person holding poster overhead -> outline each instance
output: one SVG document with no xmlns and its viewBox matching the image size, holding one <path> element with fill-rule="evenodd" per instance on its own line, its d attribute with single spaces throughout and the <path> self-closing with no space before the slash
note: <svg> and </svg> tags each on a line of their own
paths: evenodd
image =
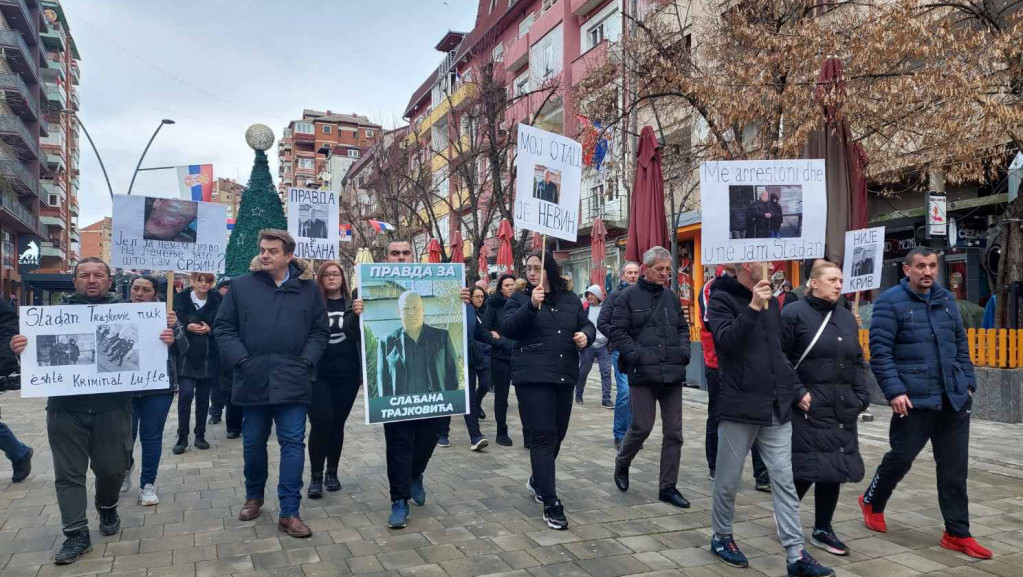
<svg viewBox="0 0 1023 577">
<path fill-rule="evenodd" d="M 278 529 L 295 538 L 310 537 L 312 532 L 299 516 L 304 465 L 306 417 L 311 400 L 315 369 L 329 338 L 327 315 L 323 298 L 313 279 L 312 264 L 294 257 L 295 241 L 287 231 L 265 228 L 259 232 L 259 253 L 250 263 L 250 273 L 233 279 L 230 291 L 221 306 L 213 329 L 224 361 L 233 367 L 232 402 L 243 407 L 243 452 L 246 499 L 238 520 L 249 521 L 260 516 L 268 473 L 267 443 L 272 425 L 276 428 L 281 451 L 278 490 L 280 505 Z"/>
<path fill-rule="evenodd" d="M 92 549 L 87 517 L 88 499 L 86 485 L 86 472 L 91 468 L 95 476 L 95 498 L 101 535 L 110 536 L 119 533 L 121 524 L 117 509 L 122 482 L 129 464 L 132 425 L 131 392 L 117 392 L 49 397 L 47 403 L 47 435 L 53 457 L 56 493 L 65 541 L 54 557 L 55 564 L 61 565 L 73 563 Z M 111 279 L 109 266 L 99 258 L 87 257 L 76 263 L 72 275 L 76 292 L 66 298 L 64 304 L 73 305 L 108 304 L 120 302 L 116 294 L 110 293 Z M 11 350 L 19 356 L 29 344 L 26 335 L 16 335 L 11 340 Z M 174 337 L 171 329 L 164 329 L 159 339 L 167 345 L 173 344 Z"/>
<path fill-rule="evenodd" d="M 195 402 L 195 447 L 205 451 L 211 447 L 205 439 L 206 419 L 209 407 L 211 389 L 218 380 L 220 372 L 220 352 L 212 333 L 222 298 L 219 292 L 211 290 L 215 282 L 215 276 L 211 273 L 190 273 L 191 286 L 176 294 L 174 298 L 173 307 L 183 329 L 185 338 L 180 342 L 177 369 L 179 380 L 177 441 L 171 451 L 176 455 L 184 453 L 188 446 L 189 427 L 193 398 Z"/>
<path fill-rule="evenodd" d="M 870 395 L 864 372 L 866 368 L 858 338 L 858 325 L 850 310 L 838 304 L 843 282 L 842 272 L 838 265 L 825 261 L 813 267 L 805 298 L 782 308 L 782 346 L 798 377 L 795 399 L 801 416 L 792 419 L 792 465 L 797 493 L 801 500 L 813 485 L 815 493 L 815 521 L 810 543 L 835 555 L 848 555 L 849 550 L 836 535 L 832 525 L 842 483 L 861 481 L 864 475 L 864 465 L 858 447 L 857 426 L 858 414 L 870 405 Z"/>
<path fill-rule="evenodd" d="M 596 329 L 590 321 L 579 297 L 570 290 L 553 255 L 548 251 L 546 255 L 536 252 L 530 254 L 525 263 L 527 285 L 524 290 L 514 293 L 507 304 L 501 334 L 518 342 L 518 347 L 512 358 L 512 381 L 515 385 L 523 427 L 529 431 L 531 471 L 527 484 L 536 501 L 543 504 L 543 520 L 551 529 L 566 530 L 568 523 L 555 486 L 555 462 L 567 431 L 573 403 L 573 395 L 579 372 L 579 350 L 588 346 L 596 339 Z"/>
<path fill-rule="evenodd" d="M 713 496 L 711 551 L 729 566 L 748 567 L 748 561 L 734 541 L 732 527 L 737 491 L 746 457 L 755 442 L 771 477 L 774 510 L 780 539 L 786 553 L 788 575 L 796 577 L 827 577 L 835 574 L 832 570 L 819 564 L 804 548 L 804 539 L 799 516 L 799 500 L 794 485 L 792 465 L 792 409 L 797 378 L 782 349 L 780 306 L 773 296 L 765 262 L 749 262 L 726 266 L 734 275 L 721 276 L 715 281 L 708 305 L 708 322 L 718 356 L 720 383 L 719 437 Z"/>
</svg>

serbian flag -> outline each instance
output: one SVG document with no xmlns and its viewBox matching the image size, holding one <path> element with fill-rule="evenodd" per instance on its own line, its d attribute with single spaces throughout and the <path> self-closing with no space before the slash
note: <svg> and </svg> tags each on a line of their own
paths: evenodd
<svg viewBox="0 0 1023 577">
<path fill-rule="evenodd" d="M 237 219 L 232 218 L 228 218 L 226 222 L 227 222 L 226 226 L 228 231 L 229 230 L 233 230 L 235 226 L 236 220 Z"/>
<path fill-rule="evenodd" d="M 179 190 L 182 199 L 205 202 L 211 202 L 214 181 L 212 164 L 205 164 L 201 165 L 177 166 Z"/>
<path fill-rule="evenodd" d="M 351 224 L 339 224 L 340 240 L 342 242 L 351 242 L 353 238 L 353 230 Z"/>
<path fill-rule="evenodd" d="M 385 222 L 371 219 L 367 219 L 369 223 L 375 232 L 379 233 L 384 232 L 392 232 L 396 230 L 395 226 Z"/>
</svg>

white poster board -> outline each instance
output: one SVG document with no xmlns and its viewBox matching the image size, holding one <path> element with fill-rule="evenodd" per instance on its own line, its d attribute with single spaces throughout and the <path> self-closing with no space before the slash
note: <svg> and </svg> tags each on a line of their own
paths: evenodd
<svg viewBox="0 0 1023 577">
<path fill-rule="evenodd" d="M 702 209 L 702 263 L 714 264 L 824 258 L 827 209 L 825 166 L 824 160 L 765 160 L 761 161 L 710 161 L 701 164 L 700 181 Z"/>
<path fill-rule="evenodd" d="M 885 239 L 885 226 L 851 231 L 847 231 L 845 235 L 845 247 L 843 269 L 843 294 L 876 289 L 881 288 L 881 276 Z"/>
<path fill-rule="evenodd" d="M 112 205 L 111 267 L 138 270 L 143 269 L 180 272 L 207 272 L 219 274 L 224 272 L 227 237 L 227 205 L 178 199 L 114 195 Z"/>
<path fill-rule="evenodd" d="M 577 241 L 580 199 L 582 148 L 580 143 L 566 137 L 519 123 L 516 157 L 517 174 L 514 208 L 514 225 L 519 228 L 537 232 L 572 242 Z"/>
<path fill-rule="evenodd" d="M 293 187 L 288 189 L 288 230 L 296 242 L 295 256 L 304 259 L 337 260 L 339 248 L 339 206 L 337 192 Z"/>
<path fill-rule="evenodd" d="M 167 368 L 168 348 L 158 337 L 167 326 L 166 306 L 162 303 L 47 306 L 23 306 L 19 308 L 20 333 L 28 338 L 28 345 L 21 355 L 21 397 L 42 397 L 108 393 L 168 388 L 170 384 Z"/>
</svg>

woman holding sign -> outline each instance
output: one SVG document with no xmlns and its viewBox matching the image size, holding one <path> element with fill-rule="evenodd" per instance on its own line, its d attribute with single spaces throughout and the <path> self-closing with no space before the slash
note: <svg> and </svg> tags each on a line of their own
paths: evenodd
<svg viewBox="0 0 1023 577">
<path fill-rule="evenodd" d="M 820 260 L 812 269 L 807 293 L 804 299 L 786 306 L 782 311 L 782 345 L 799 378 L 794 401 L 800 411 L 792 418 L 792 464 L 796 490 L 800 499 L 815 485 L 815 525 L 810 541 L 814 545 L 836 555 L 848 555 L 848 549 L 836 535 L 831 524 L 838 501 L 841 483 L 861 481 L 864 475 L 864 465 L 858 449 L 857 422 L 859 413 L 869 406 L 870 396 L 865 380 L 866 370 L 858 337 L 857 321 L 850 310 L 838 304 L 842 291 L 843 271 L 833 263 Z"/>
<path fill-rule="evenodd" d="M 572 409 L 574 388 L 578 379 L 579 351 L 595 341 L 596 329 L 589 319 L 578 296 L 569 290 L 552 254 L 548 251 L 546 255 L 535 251 L 527 258 L 525 267 L 527 284 L 524 290 L 514 293 L 507 304 L 500 331 L 502 336 L 519 341 L 512 357 L 512 381 L 515 386 L 523 428 L 529 430 L 530 454 L 532 474 L 526 486 L 543 506 L 543 519 L 551 529 L 566 530 L 568 523 L 555 487 L 555 461 L 566 434 Z"/>
<path fill-rule="evenodd" d="M 185 333 L 185 338 L 179 346 L 178 367 L 179 384 L 178 411 L 178 439 L 171 452 L 181 454 L 188 448 L 188 437 L 193 398 L 195 401 L 195 447 L 202 450 L 211 448 L 205 438 L 206 418 L 209 408 L 211 388 L 220 375 L 220 353 L 212 332 L 222 298 L 219 292 L 211 290 L 216 281 L 213 273 L 191 273 L 190 278 L 191 286 L 174 296 L 174 310 Z"/>
</svg>

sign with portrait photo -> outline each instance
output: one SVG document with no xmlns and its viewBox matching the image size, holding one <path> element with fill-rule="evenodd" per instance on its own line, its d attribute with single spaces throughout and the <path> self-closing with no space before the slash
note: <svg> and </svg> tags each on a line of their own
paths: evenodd
<svg viewBox="0 0 1023 577">
<path fill-rule="evenodd" d="M 359 294 L 366 308 L 360 318 L 362 332 L 363 376 L 367 424 L 393 422 L 465 414 L 469 406 L 466 321 L 466 310 L 459 293 L 464 283 L 464 264 L 381 264 L 358 264 Z"/>
<path fill-rule="evenodd" d="M 296 242 L 295 256 L 304 259 L 337 260 L 339 251 L 340 233 L 338 196 L 334 191 L 297 188 L 288 189 L 288 230 Z"/>
<path fill-rule="evenodd" d="M 881 276 L 885 245 L 885 227 L 878 227 L 851 231 L 847 231 L 845 235 L 845 247 L 843 269 L 843 294 L 877 289 L 881 287 Z"/>
<path fill-rule="evenodd" d="M 121 392 L 168 388 L 170 384 L 167 365 L 168 347 L 158 338 L 167 325 L 165 304 L 160 303 L 47 306 L 23 306 L 19 308 L 20 332 L 28 338 L 28 345 L 21 355 L 21 397 L 43 397 Z"/>
<path fill-rule="evenodd" d="M 795 260 L 822 258 L 824 254 L 827 208 L 825 165 L 824 160 L 765 160 L 761 161 L 709 161 L 701 164 L 700 182 L 702 209 L 702 263 L 709 264 Z"/>
<path fill-rule="evenodd" d="M 577 241 L 581 179 L 582 145 L 572 139 L 523 124 L 519 124 L 516 157 L 517 170 L 514 209 L 514 226 L 572 242 Z"/>
<path fill-rule="evenodd" d="M 111 267 L 138 270 L 146 269 L 163 271 L 223 273 L 225 264 L 227 205 L 178 199 L 120 195 L 114 195 L 112 204 Z"/>
</svg>

